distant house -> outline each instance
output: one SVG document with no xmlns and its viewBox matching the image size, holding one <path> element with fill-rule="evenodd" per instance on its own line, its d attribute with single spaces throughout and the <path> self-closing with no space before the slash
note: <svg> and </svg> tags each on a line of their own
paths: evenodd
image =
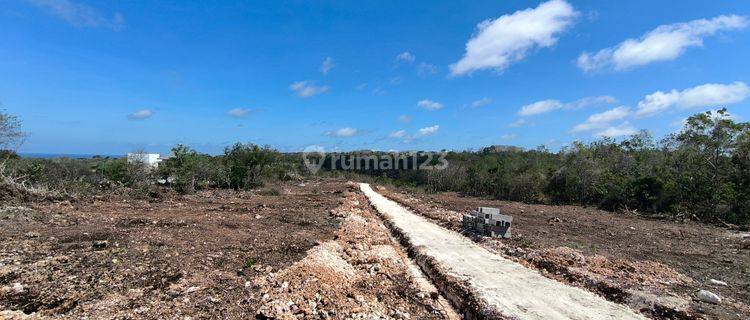
<svg viewBox="0 0 750 320">
<path fill-rule="evenodd" d="M 141 153 L 139 152 L 135 153 L 127 153 L 127 163 L 140 163 L 148 166 L 154 168 L 158 167 L 159 163 L 163 160 L 162 159 L 159 154 L 151 153 Z"/>
<path fill-rule="evenodd" d="M 498 208 L 479 207 L 474 211 L 464 214 L 462 224 L 465 229 L 469 229 L 487 236 L 509 238 L 511 237 L 511 231 L 510 229 L 513 216 L 501 214 Z"/>
</svg>

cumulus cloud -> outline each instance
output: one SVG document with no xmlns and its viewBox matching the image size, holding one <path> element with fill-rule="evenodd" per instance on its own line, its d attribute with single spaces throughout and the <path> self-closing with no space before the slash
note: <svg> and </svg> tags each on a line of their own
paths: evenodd
<svg viewBox="0 0 750 320">
<path fill-rule="evenodd" d="M 345 127 L 334 131 L 329 131 L 324 134 L 331 137 L 351 137 L 361 133 L 361 131 L 357 129 L 349 127 Z"/>
<path fill-rule="evenodd" d="M 399 121 L 404 123 L 408 123 L 412 121 L 412 117 L 407 115 L 400 115 L 398 119 Z"/>
<path fill-rule="evenodd" d="M 630 115 L 630 108 L 625 106 L 620 106 L 615 108 L 599 113 L 594 114 L 589 116 L 585 122 L 577 125 L 571 130 L 574 132 L 578 132 L 585 131 L 607 127 L 609 123 L 615 121 L 624 119 Z"/>
<path fill-rule="evenodd" d="M 148 109 L 141 109 L 130 114 L 126 117 L 130 120 L 141 120 L 146 119 L 151 117 L 154 113 L 152 110 Z"/>
<path fill-rule="evenodd" d="M 608 137 L 613 138 L 625 136 L 630 136 L 638 133 L 638 130 L 631 126 L 629 123 L 625 122 L 617 126 L 611 126 L 601 131 L 595 133 L 595 136 L 600 137 Z"/>
<path fill-rule="evenodd" d="M 674 60 L 685 52 L 689 47 L 698 47 L 703 45 L 703 39 L 720 31 L 740 29 L 746 27 L 748 23 L 746 17 L 734 15 L 723 15 L 710 19 L 700 19 L 682 23 L 678 23 L 660 26 L 637 39 L 628 39 L 613 47 L 606 48 L 592 54 L 585 52 L 580 55 L 577 62 L 579 68 L 585 71 L 592 71 L 604 69 L 612 69 L 616 71 L 620 71 L 660 61 Z"/>
<path fill-rule="evenodd" d="M 484 97 L 484 98 L 477 100 L 473 101 L 470 105 L 473 109 L 474 108 L 485 106 L 490 104 L 491 102 L 492 104 L 492 99 L 487 97 Z"/>
<path fill-rule="evenodd" d="M 433 125 L 433 126 L 422 128 L 418 130 L 418 136 L 426 136 L 434 134 L 439 130 L 439 125 Z"/>
<path fill-rule="evenodd" d="M 76 27 L 106 27 L 117 31 L 123 28 L 125 22 L 122 13 L 115 13 L 111 18 L 107 18 L 94 8 L 88 5 L 67 0 L 25 0 L 29 3 L 43 10 L 49 14 L 65 21 Z"/>
<path fill-rule="evenodd" d="M 401 62 L 405 62 L 412 63 L 415 61 L 416 57 L 411 53 L 407 51 L 408 52 L 403 52 L 397 55 L 396 57 L 396 61 Z"/>
<path fill-rule="evenodd" d="M 702 107 L 714 107 L 737 103 L 746 99 L 750 93 L 750 87 L 743 82 L 738 81 L 731 84 L 720 84 L 710 83 L 679 91 L 675 89 L 668 92 L 657 91 L 648 95 L 638 103 L 636 115 L 640 117 L 644 117 L 656 115 L 661 113 L 672 107 L 677 106 L 685 108 Z"/>
<path fill-rule="evenodd" d="M 226 112 L 227 115 L 232 117 L 239 118 L 245 117 L 253 111 L 251 109 L 243 108 L 234 108 Z"/>
<path fill-rule="evenodd" d="M 478 24 L 476 34 L 467 42 L 465 55 L 457 62 L 450 66 L 451 73 L 455 76 L 467 74 L 477 70 L 487 69 L 504 70 L 511 64 L 524 58 L 529 50 L 538 47 L 550 47 L 557 42 L 559 34 L 566 30 L 574 21 L 578 14 L 570 4 L 563 0 L 552 0 L 541 4 L 537 7 L 519 11 L 505 15 L 493 20 L 486 20 Z"/>
<path fill-rule="evenodd" d="M 407 134 L 405 130 L 400 130 L 392 132 L 389 135 L 390 138 L 403 138 L 407 136 Z"/>
<path fill-rule="evenodd" d="M 290 89 L 296 92 L 298 96 L 303 97 L 311 97 L 315 95 L 327 92 L 330 88 L 326 86 L 320 86 L 316 85 L 313 81 L 306 80 L 302 81 L 295 82 L 290 85 Z"/>
<path fill-rule="evenodd" d="M 552 99 L 544 100 L 536 102 L 524 106 L 516 113 L 520 116 L 531 116 L 558 110 L 572 110 L 579 109 L 591 106 L 611 104 L 617 101 L 612 96 L 595 96 L 593 97 L 587 97 L 568 103 L 563 103 L 558 100 Z"/>
<path fill-rule="evenodd" d="M 418 106 L 424 109 L 431 111 L 437 110 L 442 108 L 445 106 L 441 103 L 437 102 L 427 99 L 423 99 L 418 102 L 417 105 Z"/>
<path fill-rule="evenodd" d="M 329 71 L 335 67 L 335 64 L 332 58 L 330 57 L 326 57 L 322 63 L 320 67 L 320 71 L 323 75 L 327 75 Z"/>
</svg>

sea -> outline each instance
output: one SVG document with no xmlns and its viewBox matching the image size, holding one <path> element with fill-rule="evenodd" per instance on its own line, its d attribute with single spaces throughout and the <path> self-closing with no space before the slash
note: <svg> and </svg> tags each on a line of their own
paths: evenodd
<svg viewBox="0 0 750 320">
<path fill-rule="evenodd" d="M 121 158 L 125 155 L 108 155 L 86 154 L 76 154 L 70 153 L 72 154 L 56 153 L 26 153 L 20 152 L 22 153 L 18 153 L 19 156 L 25 158 L 37 158 L 50 159 L 59 158 L 82 159 L 90 159 L 95 157 L 110 158 Z"/>
</svg>

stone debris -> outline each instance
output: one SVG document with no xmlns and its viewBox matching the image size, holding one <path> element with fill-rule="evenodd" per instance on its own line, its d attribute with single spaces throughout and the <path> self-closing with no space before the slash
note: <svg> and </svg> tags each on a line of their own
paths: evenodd
<svg viewBox="0 0 750 320">
<path fill-rule="evenodd" d="M 460 319 L 446 301 L 440 298 L 435 287 L 419 281 L 406 254 L 382 226 L 381 222 L 369 208 L 360 204 L 366 202 L 358 192 L 347 191 L 339 207 L 330 211 L 332 215 L 344 217 L 334 240 L 323 243 L 309 250 L 306 257 L 292 265 L 277 272 L 255 278 L 252 283 L 264 302 L 258 310 L 256 319 L 295 319 L 299 318 L 312 319 L 413 319 Z M 351 184 L 349 188 L 356 188 L 356 184 Z"/>
<path fill-rule="evenodd" d="M 705 290 L 699 290 L 696 294 L 696 298 L 700 301 L 712 304 L 720 304 L 721 302 L 721 298 L 716 294 L 712 292 Z"/>
<path fill-rule="evenodd" d="M 726 282 L 714 279 L 710 279 L 709 282 L 710 284 L 720 286 L 728 286 L 728 284 Z"/>
</svg>

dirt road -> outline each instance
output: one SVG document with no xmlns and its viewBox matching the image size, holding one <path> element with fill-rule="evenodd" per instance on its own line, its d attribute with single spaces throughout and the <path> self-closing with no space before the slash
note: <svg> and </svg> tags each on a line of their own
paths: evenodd
<svg viewBox="0 0 750 320">
<path fill-rule="evenodd" d="M 380 212 L 396 233 L 402 237 L 423 268 L 434 268 L 425 272 L 435 278 L 440 278 L 438 285 L 442 288 L 445 295 L 456 304 L 475 304 L 476 316 L 492 316 L 527 319 L 640 319 L 644 318 L 623 306 L 608 301 L 589 292 L 563 284 L 547 278 L 510 260 L 506 259 L 483 248 L 461 235 L 437 225 L 375 192 L 368 184 L 360 184 L 361 189 L 376 209 Z M 475 297 L 476 301 L 468 301 L 460 297 L 462 291 Z M 472 310 L 464 307 L 459 309 Z M 456 289 L 457 285 L 463 289 Z"/>
</svg>

